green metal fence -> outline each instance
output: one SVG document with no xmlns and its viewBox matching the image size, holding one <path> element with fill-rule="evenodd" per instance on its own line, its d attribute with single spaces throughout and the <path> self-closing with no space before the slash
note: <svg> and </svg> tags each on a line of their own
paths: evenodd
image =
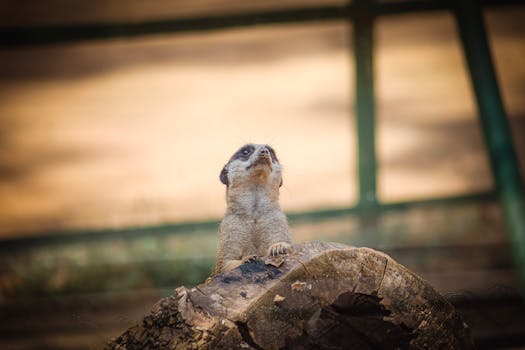
<svg viewBox="0 0 525 350">
<path fill-rule="evenodd" d="M 328 6 L 182 19 L 125 23 L 99 23 L 67 26 L 0 28 L 0 47 L 7 48 L 22 46 L 41 45 L 84 40 L 139 36 L 163 33 L 173 33 L 270 24 L 341 20 L 354 22 L 354 38 L 357 134 L 358 145 L 359 199 L 358 206 L 289 214 L 291 221 L 312 221 L 350 214 L 371 215 L 382 211 L 440 202 L 474 201 L 499 198 L 513 247 L 515 261 L 525 285 L 525 206 L 523 185 L 505 111 L 497 82 L 482 16 L 481 6 L 496 6 L 512 4 L 524 4 L 525 1 L 493 0 L 480 3 L 474 0 L 450 1 L 377 1 L 356 0 L 344 6 Z M 379 16 L 424 11 L 452 11 L 455 16 L 478 107 L 478 111 L 496 185 L 495 192 L 468 195 L 457 197 L 422 201 L 384 204 L 378 201 L 376 186 L 377 165 L 375 143 L 374 47 L 374 20 Z M 217 227 L 217 221 L 200 221 L 151 227 L 77 232 L 51 232 L 37 237 L 17 238 L 0 241 L 0 251 L 60 243 L 110 239 L 122 237 L 130 238 L 153 234 L 173 234 Z"/>
</svg>

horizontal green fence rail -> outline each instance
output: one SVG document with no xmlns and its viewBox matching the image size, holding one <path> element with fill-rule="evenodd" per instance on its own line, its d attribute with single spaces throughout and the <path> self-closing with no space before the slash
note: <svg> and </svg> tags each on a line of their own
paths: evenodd
<svg viewBox="0 0 525 350">
<path fill-rule="evenodd" d="M 271 10 L 247 13 L 210 16 L 164 20 L 156 20 L 139 22 L 97 23 L 44 26 L 18 27 L 4 27 L 0 25 L 0 47 L 13 47 L 31 45 L 39 45 L 86 40 L 121 38 L 155 34 L 200 31 L 268 24 L 337 20 L 348 20 L 353 18 L 354 9 L 353 4 L 339 6 L 329 6 L 280 10 Z M 433 0 L 423 1 L 411 1 L 380 2 L 373 5 L 372 10 L 375 15 L 391 15 L 418 12 L 441 10 L 453 10 L 454 1 L 446 0 L 437 1 Z M 520 4 L 525 4 L 525 0 L 484 0 L 483 4 L 489 6 Z"/>
<path fill-rule="evenodd" d="M 176 234 L 207 232 L 218 230 L 219 220 L 205 220 L 203 221 L 185 222 L 152 226 L 136 227 L 116 229 L 88 230 L 78 230 L 45 232 L 35 236 L 11 238 L 0 240 L 0 253 L 45 246 L 103 241 L 104 240 L 134 239 L 152 236 L 156 237 L 178 235 Z M 352 215 L 378 215 L 384 212 L 399 210 L 407 210 L 413 208 L 466 203 L 496 201 L 497 197 L 496 192 L 483 192 L 452 197 L 380 204 L 372 208 L 358 206 L 288 213 L 288 217 L 291 224 L 310 223 L 341 218 Z"/>
</svg>

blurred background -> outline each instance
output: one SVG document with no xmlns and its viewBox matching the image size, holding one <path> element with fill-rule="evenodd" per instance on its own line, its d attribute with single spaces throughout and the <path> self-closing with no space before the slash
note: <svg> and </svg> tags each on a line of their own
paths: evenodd
<svg viewBox="0 0 525 350">
<path fill-rule="evenodd" d="M 356 43 L 356 24 L 363 17 L 363 1 L 326 0 L 244 1 L 32 0 L 1 0 L 0 5 L 0 315 L 0 348 L 5 349 L 96 349 L 138 321 L 160 297 L 171 294 L 176 286 L 201 284 L 211 271 L 217 244 L 217 225 L 225 209 L 225 187 L 219 182 L 219 172 L 232 153 L 245 142 L 268 143 L 275 148 L 285 170 L 280 205 L 288 212 L 295 241 L 326 240 L 380 249 L 425 278 L 459 308 L 472 329 L 479 348 L 525 348 L 525 315 L 519 291 L 520 278 L 512 258 L 512 240 L 502 214 L 455 13 L 446 1 L 383 1 L 376 5 L 372 37 L 373 56 L 363 59 L 374 67 L 375 123 L 368 127 L 372 137 L 356 122 L 356 73 L 362 68 Z M 494 1 L 483 3 L 483 17 L 521 174 L 525 173 L 525 1 Z M 359 178 L 359 158 L 373 161 L 360 167 L 373 172 Z M 362 189 L 366 180 L 373 182 L 368 193 Z"/>
</svg>

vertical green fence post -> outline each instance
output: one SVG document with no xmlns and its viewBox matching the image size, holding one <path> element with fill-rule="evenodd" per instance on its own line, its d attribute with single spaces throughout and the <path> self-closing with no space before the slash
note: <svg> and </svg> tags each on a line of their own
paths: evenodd
<svg viewBox="0 0 525 350">
<path fill-rule="evenodd" d="M 480 5 L 476 0 L 460 0 L 456 6 L 456 18 L 471 79 L 477 102 L 478 110 L 485 141 L 489 153 L 492 171 L 496 184 L 503 212 L 513 249 L 514 259 L 521 278 L 521 286 L 525 288 L 525 212 L 524 191 L 507 117 L 497 82 L 487 38 Z"/>
<path fill-rule="evenodd" d="M 365 209 L 377 206 L 376 179 L 375 123 L 374 67 L 373 56 L 373 1 L 363 0 L 353 0 L 354 17 L 353 39 L 355 60 L 355 89 L 356 93 L 355 98 L 355 105 L 358 147 L 358 170 L 359 192 L 359 206 Z"/>
</svg>

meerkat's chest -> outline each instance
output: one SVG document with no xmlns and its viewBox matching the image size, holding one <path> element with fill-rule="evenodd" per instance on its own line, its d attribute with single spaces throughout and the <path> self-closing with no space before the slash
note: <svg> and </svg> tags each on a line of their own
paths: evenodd
<svg viewBox="0 0 525 350">
<path fill-rule="evenodd" d="M 241 198 L 236 204 L 235 212 L 244 214 L 255 220 L 259 219 L 267 215 L 276 209 L 276 203 L 269 198 L 266 194 L 257 191 L 253 191 Z"/>
</svg>

